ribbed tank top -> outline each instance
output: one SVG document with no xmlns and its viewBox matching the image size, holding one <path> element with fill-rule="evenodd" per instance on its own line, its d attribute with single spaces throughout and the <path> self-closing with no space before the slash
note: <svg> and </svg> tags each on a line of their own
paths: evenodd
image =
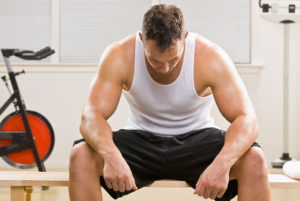
<svg viewBox="0 0 300 201">
<path fill-rule="evenodd" d="M 123 90 L 123 93 L 129 105 L 130 113 L 127 124 L 123 129 L 135 129 L 142 130 L 161 136 L 170 136 L 182 134 L 194 130 L 214 126 L 214 121 L 210 114 L 213 103 L 213 95 L 202 97 L 198 96 L 194 84 L 194 63 L 195 41 L 195 33 L 189 32 L 186 42 L 184 56 L 181 70 L 176 80 L 169 84 L 161 84 L 155 81 L 148 72 L 145 61 L 143 41 L 142 43 L 137 32 L 136 36 L 135 51 L 134 73 L 131 87 L 129 91 Z"/>
</svg>

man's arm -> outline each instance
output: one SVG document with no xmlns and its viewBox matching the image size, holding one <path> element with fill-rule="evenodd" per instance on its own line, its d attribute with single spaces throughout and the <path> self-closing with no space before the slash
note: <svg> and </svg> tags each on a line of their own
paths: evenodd
<svg viewBox="0 0 300 201">
<path fill-rule="evenodd" d="M 207 168 L 198 181 L 195 193 L 201 196 L 208 197 L 221 197 L 224 193 L 228 184 L 230 168 L 244 155 L 254 142 L 258 135 L 258 126 L 255 112 L 245 87 L 233 63 L 227 54 L 221 49 L 221 48 L 214 46 L 209 55 L 209 63 L 208 63 L 210 70 L 208 73 L 208 84 L 211 88 L 217 105 L 222 114 L 231 124 L 226 133 L 225 138 L 225 142 L 223 147 L 211 165 Z"/>
<path fill-rule="evenodd" d="M 218 53 L 215 58 L 214 68 L 217 74 L 215 74 L 216 78 L 212 80 L 212 89 L 217 106 L 222 114 L 231 124 L 228 129 L 225 136 L 225 144 L 215 160 L 223 161 L 226 168 L 230 169 L 245 153 L 252 145 L 258 136 L 259 132 L 256 115 L 244 84 L 238 74 L 234 64 L 226 53 L 221 48 L 217 48 Z"/>
<path fill-rule="evenodd" d="M 115 145 L 112 138 L 112 130 L 106 120 L 111 116 L 116 109 L 121 95 L 122 87 L 126 79 L 125 59 L 123 59 L 123 54 L 121 49 L 118 44 L 115 44 L 106 49 L 100 61 L 98 70 L 91 84 L 87 102 L 83 110 L 80 128 L 81 134 L 89 145 L 103 158 L 104 162 L 103 175 L 108 187 L 112 188 L 116 191 L 120 191 L 136 189 L 136 186 L 131 172 L 129 167 L 118 149 Z"/>
<path fill-rule="evenodd" d="M 112 115 L 116 108 L 118 104 L 121 95 L 122 87 L 122 76 L 119 70 L 118 60 L 114 59 L 118 53 L 114 47 L 109 47 L 104 53 L 100 60 L 97 72 L 92 81 L 90 86 L 87 103 L 85 105 L 82 114 L 80 129 L 82 135 L 86 141 L 97 153 L 103 157 L 107 157 L 117 150 L 112 140 L 112 131 L 109 125 L 106 120 Z"/>
</svg>

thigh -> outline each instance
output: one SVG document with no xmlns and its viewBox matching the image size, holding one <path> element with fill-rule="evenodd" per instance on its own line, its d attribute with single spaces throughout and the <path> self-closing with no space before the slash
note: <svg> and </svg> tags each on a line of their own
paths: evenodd
<svg viewBox="0 0 300 201">
<path fill-rule="evenodd" d="M 172 170 L 172 174 L 170 178 L 179 180 L 183 180 L 187 182 L 190 186 L 194 188 L 200 176 L 205 169 L 210 165 L 221 150 L 224 144 L 226 132 L 222 130 L 215 128 L 207 128 L 205 129 L 198 130 L 187 134 L 179 136 L 175 138 L 173 144 L 177 144 L 170 153 L 171 162 Z M 222 198 L 218 198 L 215 200 L 230 200 L 237 195 L 237 180 L 230 180 L 226 192 Z M 259 144 L 255 142 L 252 146 L 260 147 Z"/>
<path fill-rule="evenodd" d="M 225 139 L 226 132 L 215 127 L 211 127 L 194 131 L 183 135 L 175 136 L 170 145 L 170 150 L 168 153 L 168 161 L 170 172 L 172 173 L 172 177 L 176 177 L 173 179 L 177 179 L 196 182 L 200 176 L 203 171 L 210 165 L 221 150 L 223 148 Z M 255 142 L 252 146 L 260 147 L 259 144 Z"/>
<path fill-rule="evenodd" d="M 120 151 L 124 159 L 125 159 L 131 170 L 137 187 L 141 188 L 153 182 L 153 181 L 161 179 L 162 171 L 162 165 L 164 162 L 160 148 L 163 143 L 163 138 L 158 137 L 143 131 L 137 130 L 128 130 L 122 129 L 113 133 L 113 140 L 115 144 Z M 123 196 L 134 191 L 127 191 L 123 192 L 115 191 L 112 189 L 108 189 L 103 178 L 104 177 L 100 177 L 100 181 L 103 188 L 115 199 Z"/>
<path fill-rule="evenodd" d="M 223 147 L 224 143 L 225 135 L 225 131 L 212 127 L 198 130 L 185 134 L 174 137 L 171 144 L 171 149 L 168 154 L 169 166 L 172 179 L 184 180 L 193 182 L 197 181 L 200 175 L 206 168 L 214 159 Z"/>
</svg>

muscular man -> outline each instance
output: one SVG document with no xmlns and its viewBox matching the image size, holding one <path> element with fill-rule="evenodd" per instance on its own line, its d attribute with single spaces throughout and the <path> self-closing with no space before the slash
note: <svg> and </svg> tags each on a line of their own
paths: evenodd
<svg viewBox="0 0 300 201">
<path fill-rule="evenodd" d="M 70 158 L 70 171 L 69 192 L 71 201 L 87 201 L 102 200 L 101 185 L 114 199 L 122 196 L 160 179 L 173 179 L 185 181 L 195 189 L 194 193 L 205 198 L 220 200 L 229 200 L 237 194 L 240 201 L 270 201 L 270 189 L 267 177 L 267 169 L 262 149 L 255 141 L 259 133 L 255 111 L 247 94 L 245 87 L 238 74 L 232 61 L 220 47 L 199 35 L 185 30 L 183 17 L 179 8 L 171 5 L 155 5 L 144 15 L 142 31 L 110 45 L 105 51 L 100 61 L 99 68 L 91 84 L 88 100 L 84 108 L 80 128 L 81 133 L 84 139 L 75 141 Z M 118 104 L 122 90 L 130 106 L 130 116 L 126 127 L 118 131 L 112 132 L 107 120 L 114 112 Z M 223 116 L 231 123 L 226 132 L 215 127 L 209 113 L 214 99 Z"/>
</svg>

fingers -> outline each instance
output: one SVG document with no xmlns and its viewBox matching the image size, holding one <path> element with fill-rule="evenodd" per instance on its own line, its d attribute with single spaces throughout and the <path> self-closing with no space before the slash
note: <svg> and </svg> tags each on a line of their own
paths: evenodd
<svg viewBox="0 0 300 201">
<path fill-rule="evenodd" d="M 110 178 L 104 177 L 105 182 L 107 186 L 109 189 L 113 189 L 115 191 L 125 192 L 126 191 L 137 190 L 138 188 L 136 186 L 135 181 L 133 177 L 134 176 L 125 176 L 127 177 L 117 178 L 112 179 Z"/>
<path fill-rule="evenodd" d="M 200 178 L 196 185 L 196 187 L 194 193 L 195 194 L 199 195 L 200 197 L 203 196 L 205 189 L 205 185 L 202 184 L 201 180 Z"/>
<path fill-rule="evenodd" d="M 205 189 L 207 193 L 207 191 L 204 185 L 200 185 L 198 193 L 199 196 L 203 196 L 204 198 Z"/>
<path fill-rule="evenodd" d="M 133 191 L 134 190 L 138 190 L 137 186 L 136 185 L 135 180 L 133 176 L 131 176 L 132 186 Z"/>
<path fill-rule="evenodd" d="M 126 180 L 125 181 L 126 187 L 126 191 L 135 190 L 139 189 L 136 187 L 135 181 L 132 175 L 131 177 Z"/>
<path fill-rule="evenodd" d="M 220 198 L 223 196 L 224 192 L 220 192 L 216 189 L 208 188 L 204 186 L 201 186 L 197 192 L 196 190 L 194 194 L 197 194 L 199 196 L 204 198 L 205 199 L 209 199 L 207 198 L 214 199 L 217 197 Z"/>
<path fill-rule="evenodd" d="M 218 193 L 218 191 L 214 190 L 213 192 L 212 190 L 209 196 L 209 198 L 214 200 L 216 197 Z"/>
<path fill-rule="evenodd" d="M 205 188 L 204 187 L 203 198 L 208 199 L 211 193 L 211 189 Z"/>
<path fill-rule="evenodd" d="M 122 180 L 118 183 L 119 185 L 118 184 L 119 190 L 120 192 L 124 192 L 125 190 L 125 181 L 123 181 Z"/>
<path fill-rule="evenodd" d="M 123 192 L 126 190 L 124 189 L 128 189 L 131 187 L 126 187 L 126 182 L 123 180 L 118 179 L 114 179 L 104 178 L 106 184 L 109 189 L 114 189 L 112 190 L 117 191 Z"/>
<path fill-rule="evenodd" d="M 126 191 L 128 191 L 132 190 L 132 185 L 130 181 L 126 181 L 125 179 L 125 185 Z"/>
<path fill-rule="evenodd" d="M 208 183 L 204 183 L 200 178 L 197 184 L 196 183 L 194 194 L 195 194 L 206 199 L 210 198 L 211 199 L 216 199 L 216 197 L 221 198 L 224 194 L 226 191 L 226 187 L 224 187 L 220 185 L 209 185 Z"/>
<path fill-rule="evenodd" d="M 134 190 L 138 190 L 138 189 L 136 185 L 137 184 L 134 184 L 133 189 Z"/>
<path fill-rule="evenodd" d="M 226 190 L 226 189 L 222 191 L 221 190 L 218 194 L 217 192 L 217 198 L 220 198 L 225 194 Z"/>
<path fill-rule="evenodd" d="M 106 185 L 109 189 L 112 189 L 113 188 L 112 185 L 111 181 L 108 179 L 104 178 Z"/>
<path fill-rule="evenodd" d="M 118 183 L 120 183 L 116 180 L 115 180 L 113 181 L 112 182 L 113 190 L 116 191 L 120 190 L 119 189 Z"/>
</svg>

